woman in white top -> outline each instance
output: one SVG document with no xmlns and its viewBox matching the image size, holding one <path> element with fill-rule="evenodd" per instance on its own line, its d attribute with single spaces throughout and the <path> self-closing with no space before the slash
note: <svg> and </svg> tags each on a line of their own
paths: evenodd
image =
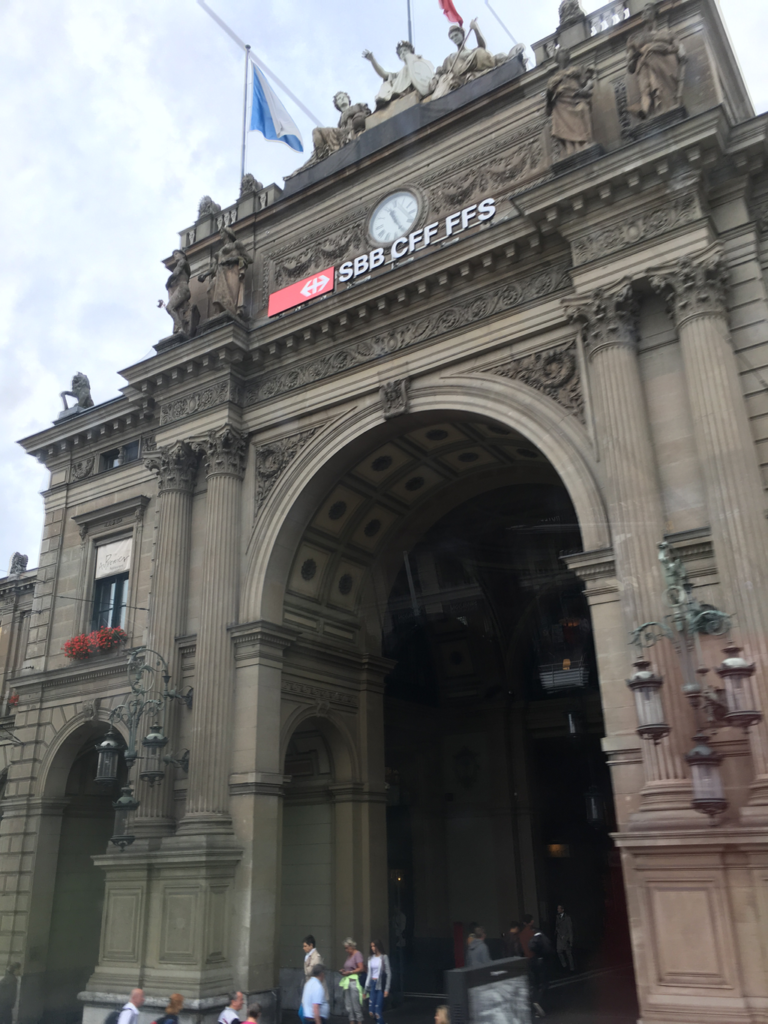
<svg viewBox="0 0 768 1024">
<path fill-rule="evenodd" d="M 368 960 L 367 977 L 364 991 L 369 999 L 369 1015 L 375 1018 L 378 1024 L 383 1024 L 383 1001 L 389 994 L 392 976 L 390 962 L 383 945 L 380 940 L 372 940 L 370 944 L 371 954 Z"/>
</svg>

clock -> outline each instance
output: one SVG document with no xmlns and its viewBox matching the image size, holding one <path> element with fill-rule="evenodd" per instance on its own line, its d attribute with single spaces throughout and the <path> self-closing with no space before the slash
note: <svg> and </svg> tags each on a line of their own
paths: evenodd
<svg viewBox="0 0 768 1024">
<path fill-rule="evenodd" d="M 381 201 L 374 210 L 369 221 L 369 232 L 372 239 L 380 245 L 389 245 L 397 239 L 408 235 L 418 220 L 420 209 L 419 199 L 410 191 L 401 190 L 391 194 Z"/>
</svg>

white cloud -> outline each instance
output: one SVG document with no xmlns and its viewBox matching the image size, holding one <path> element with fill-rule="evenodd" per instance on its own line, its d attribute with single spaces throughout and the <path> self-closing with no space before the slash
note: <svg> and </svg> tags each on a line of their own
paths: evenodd
<svg viewBox="0 0 768 1024">
<path fill-rule="evenodd" d="M 0 515 L 0 569 L 16 548 L 38 559 L 43 507 L 37 492 L 46 482 L 46 473 L 13 442 L 50 424 L 61 406 L 58 396 L 77 369 L 89 374 L 96 402 L 115 396 L 123 382 L 116 371 L 144 357 L 153 343 L 169 332 L 170 322 L 155 300 L 164 296 L 165 269 L 159 262 L 176 245 L 176 232 L 193 222 L 200 196 L 207 193 L 224 205 L 234 200 L 238 189 L 243 60 L 234 45 L 192 0 L 56 0 L 7 0 L 0 11 L 0 176 L 2 180 L 4 244 L 0 256 L 0 359 L 0 455 L 7 497 Z M 396 69 L 395 43 L 407 34 L 406 0 L 211 0 L 211 4 L 326 124 L 337 121 L 331 98 L 340 87 L 371 104 L 380 82 L 360 53 L 370 47 L 384 66 Z M 768 14 L 763 3 L 725 0 L 722 6 L 758 111 L 768 108 L 768 84 L 763 41 L 768 35 Z M 509 0 L 492 0 L 493 7 L 519 40 L 530 43 L 554 30 L 558 3 L 518 5 Z M 449 51 L 447 24 L 435 0 L 413 0 L 416 48 L 437 65 Z M 253 135 L 249 141 L 248 167 L 262 182 L 278 181 L 301 161 L 291 150 Z M 510 43 L 482 0 L 462 0 L 457 5 L 467 21 L 477 15 L 493 51 L 507 50 Z M 289 105 L 309 144 L 312 123 Z"/>
</svg>

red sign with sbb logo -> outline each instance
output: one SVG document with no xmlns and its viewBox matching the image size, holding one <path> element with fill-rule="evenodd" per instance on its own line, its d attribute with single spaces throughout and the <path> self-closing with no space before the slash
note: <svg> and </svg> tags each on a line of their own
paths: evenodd
<svg viewBox="0 0 768 1024">
<path fill-rule="evenodd" d="M 269 295 L 268 316 L 272 316 L 277 314 L 334 290 L 335 284 L 335 267 L 331 267 Z"/>
</svg>

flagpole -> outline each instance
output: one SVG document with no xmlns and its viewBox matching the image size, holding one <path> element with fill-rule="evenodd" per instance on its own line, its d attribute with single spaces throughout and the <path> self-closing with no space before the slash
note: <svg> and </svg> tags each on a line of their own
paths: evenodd
<svg viewBox="0 0 768 1024">
<path fill-rule="evenodd" d="M 250 45 L 246 44 L 245 49 L 244 95 L 243 106 L 242 140 L 241 157 L 241 183 L 245 173 L 246 150 L 247 134 L 247 112 L 248 90 L 248 70 L 250 49 Z"/>
<path fill-rule="evenodd" d="M 409 42 L 413 47 L 413 36 L 412 19 L 411 4 L 411 0 L 407 0 L 408 29 L 408 38 Z"/>
</svg>

